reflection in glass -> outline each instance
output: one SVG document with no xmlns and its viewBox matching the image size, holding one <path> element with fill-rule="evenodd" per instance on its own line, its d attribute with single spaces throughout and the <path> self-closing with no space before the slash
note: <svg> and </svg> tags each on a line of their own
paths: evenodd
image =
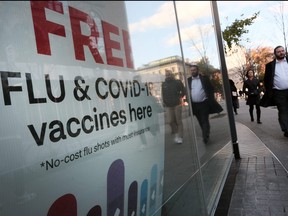
<svg viewBox="0 0 288 216">
<path fill-rule="evenodd" d="M 147 77 L 154 77 L 153 90 L 158 101 L 165 109 L 165 160 L 162 215 L 174 215 L 174 211 L 179 213 L 185 201 L 198 209 L 186 207 L 187 214 L 204 215 L 206 211 L 210 214 L 214 206 L 226 173 L 229 167 L 232 156 L 232 149 L 230 145 L 230 133 L 226 109 L 225 96 L 223 92 L 222 79 L 218 58 L 210 2 L 176 2 L 175 7 L 172 2 L 165 1 L 159 2 L 149 2 L 149 8 L 140 2 L 126 2 L 127 13 L 134 61 L 137 72 Z M 184 84 L 186 92 L 181 104 L 181 115 L 183 126 L 183 140 L 177 144 L 174 128 L 170 124 L 171 120 L 163 94 L 162 85 L 165 81 L 165 73 L 168 69 L 175 78 L 180 80 Z M 191 86 L 192 75 L 190 70 L 192 65 L 197 65 L 200 76 L 205 75 L 205 82 L 209 87 L 209 91 L 204 91 L 213 103 L 212 108 L 217 110 L 211 112 L 206 105 L 198 106 L 196 101 L 190 101 L 195 93 L 194 84 Z M 181 42 L 178 36 L 177 23 L 180 28 Z M 189 190 L 190 187 L 194 188 L 193 192 Z M 176 19 L 175 9 L 178 19 Z"/>
<path fill-rule="evenodd" d="M 161 89 L 162 93 L 163 105 L 165 106 L 167 115 L 167 121 L 171 128 L 171 133 L 174 134 L 174 142 L 178 144 L 182 144 L 183 140 L 183 132 L 182 111 L 182 105 L 183 97 L 185 96 L 186 92 L 184 85 L 181 80 L 175 79 L 174 75 L 172 71 L 173 70 L 167 70 L 166 68 L 165 73 L 165 80 L 162 84 Z"/>
<path fill-rule="evenodd" d="M 199 73 L 199 67 L 196 65 L 192 65 L 190 69 L 192 75 L 188 79 L 188 84 L 190 92 L 193 113 L 196 117 L 201 128 L 203 143 L 208 144 L 210 133 L 210 127 L 209 114 L 213 114 L 216 113 L 220 114 L 224 109 L 219 105 L 215 99 L 214 92 L 214 88 L 208 76 L 203 75 Z"/>
</svg>

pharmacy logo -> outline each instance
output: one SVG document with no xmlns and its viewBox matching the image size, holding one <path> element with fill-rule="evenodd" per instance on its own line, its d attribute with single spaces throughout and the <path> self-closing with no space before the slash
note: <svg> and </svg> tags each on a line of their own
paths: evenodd
<svg viewBox="0 0 288 216">
<path fill-rule="evenodd" d="M 156 209 L 156 193 L 160 196 L 162 195 L 163 179 L 163 171 L 160 175 L 160 180 L 157 184 L 157 173 L 158 169 L 156 164 L 154 164 L 151 169 L 150 178 L 150 188 L 148 187 L 149 183 L 147 179 L 143 180 L 140 187 L 138 187 L 138 182 L 134 181 L 131 183 L 127 192 L 128 196 L 127 204 L 128 216 L 136 216 L 138 211 L 140 216 L 144 216 L 153 214 Z M 124 163 L 120 158 L 112 163 L 108 171 L 107 178 L 107 216 L 124 216 L 124 207 L 125 203 L 124 198 L 125 193 L 124 188 L 125 178 L 124 180 L 125 170 Z M 72 194 L 65 194 L 57 199 L 51 206 L 48 212 L 47 216 L 77 216 L 77 201 L 76 197 Z M 102 209 L 100 205 L 95 205 L 87 212 L 87 216 L 102 216 Z M 138 210 L 138 201 L 138 196 L 140 205 Z M 159 185 L 159 188 L 156 186 Z"/>
</svg>

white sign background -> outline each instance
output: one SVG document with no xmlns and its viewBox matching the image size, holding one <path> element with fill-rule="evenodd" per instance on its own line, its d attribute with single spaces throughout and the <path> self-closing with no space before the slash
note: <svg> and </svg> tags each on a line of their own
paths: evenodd
<svg viewBox="0 0 288 216">
<path fill-rule="evenodd" d="M 161 206 L 162 197 L 161 190 L 163 180 L 164 158 L 164 117 L 153 97 L 149 94 L 148 83 L 141 83 L 141 76 L 126 65 L 125 46 L 123 39 L 122 30 L 128 31 L 124 1 L 88 2 L 59 2 L 63 8 L 63 15 L 45 7 L 46 20 L 64 26 L 66 36 L 64 37 L 49 33 L 51 55 L 39 54 L 37 50 L 30 1 L 22 2 L 0 2 L 0 45 L 1 49 L 0 58 L 1 85 L 0 92 L 1 125 L 0 136 L 0 215 L 57 215 L 48 211 L 57 199 L 71 193 L 76 200 L 76 206 L 75 215 L 86 215 L 95 206 L 100 206 L 103 215 L 128 215 L 128 190 L 132 182 L 136 181 L 138 189 L 137 198 L 137 215 L 148 215 Z M 98 28 L 99 36 L 96 45 L 104 63 L 100 64 L 95 61 L 88 47 L 84 47 L 85 60 L 76 60 L 69 14 L 69 7 L 87 14 L 93 19 Z M 110 213 L 107 183 L 109 168 L 117 160 L 123 161 L 124 168 L 124 208 L 116 209 L 114 213 Z M 110 39 L 120 44 L 120 49 L 112 49 L 112 55 L 123 60 L 123 66 L 108 65 L 101 20 L 119 28 L 119 35 L 109 34 Z M 61 102 L 54 102 L 48 96 L 45 78 L 48 74 L 51 87 L 50 93 L 56 98 L 63 94 L 59 84 L 62 76 L 66 95 Z M 97 131 L 95 124 L 103 113 L 116 118 L 114 125 L 103 122 L 104 128 Z M 148 196 L 145 208 L 141 205 L 141 187 L 144 180 L 148 180 Z M 44 132 L 41 144 L 37 143 L 27 125 L 34 128 L 36 134 L 40 140 L 42 128 Z M 81 31 L 83 35 L 90 35 L 87 23 L 81 22 Z M 84 118 L 86 129 L 93 127 L 92 132 L 85 133 L 80 125 Z M 31 89 L 35 100 L 45 98 L 45 102 L 31 103 Z M 98 98 L 97 89 L 103 95 L 107 90 L 108 96 L 104 99 Z M 156 197 L 152 190 L 153 179 L 157 181 Z M 11 100 L 9 105 L 3 95 L 8 93 Z M 103 80 L 97 88 L 95 83 L 98 79 Z M 157 175 L 152 174 L 153 167 L 157 167 Z M 111 96 L 119 90 L 119 98 Z M 82 81 L 75 82 L 75 77 L 81 77 Z M 113 80 L 111 87 L 110 93 L 108 83 Z M 68 134 L 68 130 L 72 131 L 75 137 Z M 29 82 L 33 86 L 29 91 Z M 119 88 L 118 83 L 124 86 Z M 79 128 L 80 133 L 75 134 Z M 154 205 L 151 200 L 156 200 Z"/>
</svg>

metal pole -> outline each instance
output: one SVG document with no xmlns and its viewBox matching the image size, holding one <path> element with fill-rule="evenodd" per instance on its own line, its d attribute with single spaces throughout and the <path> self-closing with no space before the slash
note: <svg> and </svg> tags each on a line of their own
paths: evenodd
<svg viewBox="0 0 288 216">
<path fill-rule="evenodd" d="M 226 102 L 228 115 L 229 120 L 231 137 L 232 141 L 233 151 L 235 159 L 241 159 L 239 150 L 237 134 L 234 116 L 232 106 L 232 99 L 230 91 L 230 86 L 227 68 L 226 65 L 224 50 L 223 42 L 222 33 L 220 25 L 218 10 L 217 5 L 217 1 L 210 1 L 212 6 L 213 19 L 214 23 L 215 30 L 217 43 L 218 43 L 218 48 L 221 65 L 221 68 L 223 80 L 224 90 L 226 98 Z"/>
</svg>

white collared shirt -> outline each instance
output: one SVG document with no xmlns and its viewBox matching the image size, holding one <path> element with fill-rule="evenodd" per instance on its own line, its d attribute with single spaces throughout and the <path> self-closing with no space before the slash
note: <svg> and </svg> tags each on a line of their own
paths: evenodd
<svg viewBox="0 0 288 216">
<path fill-rule="evenodd" d="M 206 95 L 204 90 L 200 79 L 198 75 L 197 77 L 192 77 L 191 86 L 191 92 L 192 102 L 202 102 L 206 99 L 207 99 Z"/>
<path fill-rule="evenodd" d="M 279 61 L 276 59 L 275 71 L 273 87 L 274 89 L 283 90 L 288 89 L 288 65 L 286 59 L 285 57 L 283 61 Z"/>
</svg>

